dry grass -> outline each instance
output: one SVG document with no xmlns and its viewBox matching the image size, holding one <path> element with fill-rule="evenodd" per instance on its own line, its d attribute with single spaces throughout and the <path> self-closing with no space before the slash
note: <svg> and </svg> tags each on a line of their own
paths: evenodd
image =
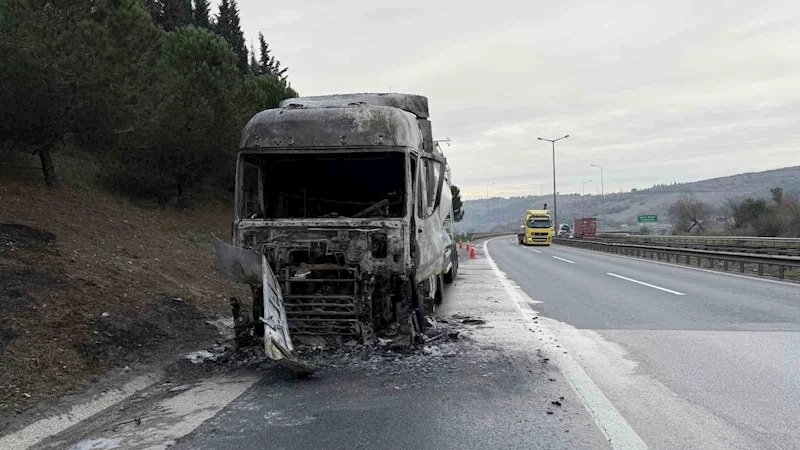
<svg viewBox="0 0 800 450">
<path fill-rule="evenodd" d="M 227 238 L 230 234 L 230 206 L 221 202 L 196 209 L 176 210 L 142 207 L 109 194 L 67 189 L 53 190 L 40 186 L 5 180 L 0 183 L 0 224 L 22 225 L 55 235 L 55 240 L 41 245 L 10 244 L 8 236 L 0 235 L 0 245 L 5 245 L 5 252 L 0 252 L 0 268 L 8 282 L 0 287 L 0 299 L 17 298 L 0 310 L 0 412 L 24 408 L 39 400 L 63 394 L 80 386 L 90 377 L 123 362 L 143 360 L 178 348 L 207 335 L 204 317 L 228 311 L 227 297 L 247 294 L 244 288 L 229 281 L 218 273 L 209 234 Z M 183 300 L 170 304 L 174 296 Z M 137 341 L 129 338 L 138 335 L 142 338 Z"/>
</svg>

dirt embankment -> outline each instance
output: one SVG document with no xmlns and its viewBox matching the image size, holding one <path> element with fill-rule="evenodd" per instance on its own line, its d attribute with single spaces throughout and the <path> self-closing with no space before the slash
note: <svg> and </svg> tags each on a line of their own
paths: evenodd
<svg viewBox="0 0 800 450">
<path fill-rule="evenodd" d="M 229 313 L 227 298 L 232 295 L 247 295 L 243 287 L 230 282 L 219 274 L 211 245 L 211 233 L 226 239 L 230 233 L 230 206 L 222 203 L 191 210 L 171 210 L 142 207 L 104 193 L 56 190 L 3 180 L 0 184 L 0 376 L 0 416 L 20 411 L 42 400 L 80 389 L 95 376 L 111 368 L 162 359 L 215 337 L 218 330 L 206 321 Z"/>
</svg>

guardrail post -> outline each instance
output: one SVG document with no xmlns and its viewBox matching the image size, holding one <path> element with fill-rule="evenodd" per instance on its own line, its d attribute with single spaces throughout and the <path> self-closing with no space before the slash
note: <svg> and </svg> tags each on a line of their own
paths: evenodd
<svg viewBox="0 0 800 450">
<path fill-rule="evenodd" d="M 702 258 L 698 256 L 697 259 L 697 266 L 700 267 L 702 266 Z"/>
<path fill-rule="evenodd" d="M 743 261 L 740 261 L 740 272 L 743 273 L 744 273 L 745 269 L 744 270 L 744 265 L 745 265 Z"/>
<path fill-rule="evenodd" d="M 758 274 L 759 276 L 763 276 L 763 263 L 758 263 Z"/>
<path fill-rule="evenodd" d="M 710 258 L 709 261 L 709 268 L 714 269 L 715 267 L 715 260 L 712 258 Z"/>
<path fill-rule="evenodd" d="M 784 279 L 785 273 L 785 266 L 779 265 L 778 268 L 779 266 L 778 272 L 779 270 L 779 279 Z"/>
<path fill-rule="evenodd" d="M 723 267 L 724 271 L 728 271 L 728 260 L 724 260 L 723 263 Z"/>
</svg>

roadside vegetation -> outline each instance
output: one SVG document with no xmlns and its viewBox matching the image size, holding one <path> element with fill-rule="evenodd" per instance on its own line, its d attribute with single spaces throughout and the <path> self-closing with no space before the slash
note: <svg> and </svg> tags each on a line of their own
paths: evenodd
<svg viewBox="0 0 800 450">
<path fill-rule="evenodd" d="M 722 205 L 712 205 L 700 200 L 692 193 L 686 193 L 678 200 L 670 205 L 668 213 L 674 232 L 680 234 L 702 234 L 775 237 L 800 237 L 800 199 L 795 195 L 786 195 L 781 187 L 770 188 L 771 199 L 747 197 L 739 200 L 729 199 Z"/>
<path fill-rule="evenodd" d="M 0 430 L 12 416 L 41 401 L 83 388 L 111 368 L 128 366 L 134 374 L 139 364 L 169 360 L 181 352 L 220 337 L 213 323 L 229 310 L 228 296 L 247 296 L 247 290 L 220 275 L 211 244 L 212 232 L 223 239 L 230 236 L 230 216 L 235 157 L 241 128 L 256 113 L 297 95 L 288 82 L 287 73 L 261 34 L 254 48 L 246 48 L 236 0 L 220 0 L 217 16 L 210 17 L 208 0 L 0 0 L 0 251 L 0 410 Z"/>
<path fill-rule="evenodd" d="M 3 119 L 0 143 L 0 178 L 18 174 L 53 187 L 62 186 L 101 189 L 173 205 L 186 205 L 199 196 L 227 191 L 231 183 L 239 132 L 248 119 L 257 112 L 277 105 L 283 99 L 297 96 L 287 80 L 287 69 L 274 57 L 263 35 L 259 35 L 258 49 L 247 49 L 239 21 L 239 11 L 235 0 L 221 0 L 218 15 L 210 18 L 208 0 L 159 0 L 0 0 L 0 115 Z"/>
</svg>

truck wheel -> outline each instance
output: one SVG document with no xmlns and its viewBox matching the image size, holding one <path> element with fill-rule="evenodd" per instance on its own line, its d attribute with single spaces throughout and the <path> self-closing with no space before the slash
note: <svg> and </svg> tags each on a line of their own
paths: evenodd
<svg viewBox="0 0 800 450">
<path fill-rule="evenodd" d="M 440 305 L 443 301 L 443 286 L 442 279 L 446 277 L 446 275 L 444 276 L 440 275 L 438 279 L 436 292 L 434 296 L 434 305 Z M 435 309 L 435 306 L 430 313 L 433 313 Z M 455 268 L 455 263 L 452 267 Z"/>
<path fill-rule="evenodd" d="M 443 278 L 445 282 L 449 284 L 453 282 L 457 276 L 458 266 L 458 256 L 457 251 L 454 250 L 452 254 L 452 264 L 450 270 L 446 273 L 445 273 Z"/>
</svg>

